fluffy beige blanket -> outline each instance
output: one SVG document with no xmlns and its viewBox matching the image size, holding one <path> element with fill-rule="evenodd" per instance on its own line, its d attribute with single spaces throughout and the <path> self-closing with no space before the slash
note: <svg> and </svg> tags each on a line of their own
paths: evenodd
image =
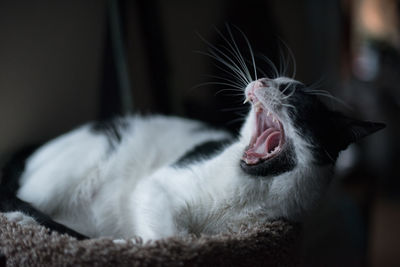
<svg viewBox="0 0 400 267">
<path fill-rule="evenodd" d="M 114 243 L 110 238 L 102 238 L 79 241 L 69 236 L 51 232 L 47 229 L 38 225 L 30 225 L 22 226 L 8 220 L 0 214 L 0 266 L 231 266 L 292 266 L 297 265 L 298 259 L 296 252 L 299 238 L 300 226 L 283 221 L 276 221 L 250 229 L 244 229 L 239 233 L 210 236 L 179 238 L 171 238 L 145 244 L 136 244 L 129 242 Z"/>
</svg>

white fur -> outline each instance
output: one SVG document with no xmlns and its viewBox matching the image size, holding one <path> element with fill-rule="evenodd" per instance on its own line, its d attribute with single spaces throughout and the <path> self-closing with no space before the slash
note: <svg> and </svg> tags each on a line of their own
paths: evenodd
<svg viewBox="0 0 400 267">
<path fill-rule="evenodd" d="M 31 217 L 27 215 L 22 212 L 18 211 L 15 211 L 11 212 L 7 212 L 2 214 L 11 222 L 14 222 L 21 225 L 37 225 L 37 222 Z"/>
<path fill-rule="evenodd" d="M 114 152 L 109 152 L 109 144 L 103 135 L 91 132 L 88 125 L 58 138 L 44 146 L 29 159 L 26 170 L 23 174 L 18 196 L 54 218 L 58 222 L 91 237 L 106 236 L 117 238 L 131 238 L 138 236 L 146 240 L 190 233 L 199 234 L 213 234 L 237 229 L 243 224 L 249 224 L 279 217 L 283 217 L 296 220 L 312 206 L 328 183 L 330 167 L 318 167 L 313 164 L 309 143 L 295 131 L 284 106 L 272 109 L 278 114 L 284 125 L 286 135 L 293 140 L 298 163 L 293 170 L 274 177 L 251 177 L 242 171 L 239 165 L 243 153 L 250 140 L 251 129 L 254 123 L 254 111 L 250 112 L 237 140 L 216 156 L 185 168 L 171 165 L 190 149 L 206 140 L 220 140 L 230 136 L 225 132 L 213 130 L 196 131 L 202 124 L 194 121 L 170 117 L 157 116 L 145 117 L 135 116 L 128 119 L 129 126 L 124 132 L 121 143 Z M 276 83 L 288 81 L 277 79 Z"/>
</svg>

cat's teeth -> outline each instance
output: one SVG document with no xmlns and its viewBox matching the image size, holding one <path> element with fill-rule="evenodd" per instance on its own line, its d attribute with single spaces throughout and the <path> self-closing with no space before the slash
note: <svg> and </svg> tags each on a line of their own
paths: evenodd
<svg viewBox="0 0 400 267">
<path fill-rule="evenodd" d="M 276 152 L 279 152 L 280 148 L 279 147 L 275 147 L 272 151 L 267 154 L 272 154 Z"/>
<path fill-rule="evenodd" d="M 248 103 L 250 101 L 250 97 L 248 96 L 247 96 L 243 103 L 244 104 Z"/>
</svg>

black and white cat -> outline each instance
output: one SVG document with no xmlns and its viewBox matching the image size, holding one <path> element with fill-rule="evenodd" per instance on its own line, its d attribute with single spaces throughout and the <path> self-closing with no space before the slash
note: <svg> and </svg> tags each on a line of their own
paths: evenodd
<svg viewBox="0 0 400 267">
<path fill-rule="evenodd" d="M 247 70 L 240 70 L 239 66 L 233 63 L 234 70 L 246 84 L 242 87 L 244 100 L 252 105 L 238 136 L 219 130 L 215 130 L 200 122 L 176 117 L 135 115 L 100 123 L 90 123 L 50 141 L 28 156 L 20 173 L 5 170 L 1 186 L 0 211 L 6 212 L 7 218 L 24 223 L 33 223 L 31 217 L 47 226 L 62 232 L 75 233 L 64 226 L 89 237 L 109 236 L 115 238 L 132 238 L 138 236 L 145 240 L 190 234 L 215 234 L 238 229 L 244 224 L 249 226 L 276 218 L 284 218 L 297 221 L 313 207 L 324 193 L 331 179 L 333 166 L 339 152 L 350 144 L 384 127 L 383 124 L 355 120 L 330 110 L 302 83 L 288 77 L 264 78 L 252 80 Z"/>
<path fill-rule="evenodd" d="M 116 238 L 129 238 L 139 236 L 146 240 L 186 234 L 214 234 L 237 229 L 243 224 L 249 225 L 281 217 L 297 221 L 309 210 L 325 191 L 331 178 L 332 167 L 339 152 L 355 141 L 382 128 L 382 124 L 352 120 L 338 113 L 330 111 L 299 82 L 284 77 L 274 79 L 262 78 L 249 83 L 244 91 L 245 100 L 251 102 L 251 109 L 237 138 L 223 131 L 213 130 L 200 122 L 175 117 L 153 116 L 131 116 L 100 124 L 87 124 L 42 146 L 29 157 L 19 180 L 18 197 L 63 225 L 90 237 L 109 236 Z M 7 214 L 11 218 L 17 215 L 11 212 Z"/>
</svg>

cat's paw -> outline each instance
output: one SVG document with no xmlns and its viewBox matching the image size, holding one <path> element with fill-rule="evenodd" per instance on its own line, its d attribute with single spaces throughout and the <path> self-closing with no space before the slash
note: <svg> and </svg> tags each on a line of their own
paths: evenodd
<svg viewBox="0 0 400 267">
<path fill-rule="evenodd" d="M 140 238 L 134 238 L 130 239 L 114 239 L 113 242 L 114 244 L 119 245 L 125 245 L 129 243 L 135 244 L 139 245 L 143 243 L 142 239 Z"/>
<path fill-rule="evenodd" d="M 124 245 L 128 243 L 128 241 L 124 239 L 115 239 L 114 238 L 113 243 L 119 245 Z"/>
<path fill-rule="evenodd" d="M 38 223 L 31 217 L 19 211 L 14 211 L 16 212 L 7 212 L 3 214 L 7 219 L 9 221 L 17 223 L 21 225 L 34 225 Z"/>
</svg>

